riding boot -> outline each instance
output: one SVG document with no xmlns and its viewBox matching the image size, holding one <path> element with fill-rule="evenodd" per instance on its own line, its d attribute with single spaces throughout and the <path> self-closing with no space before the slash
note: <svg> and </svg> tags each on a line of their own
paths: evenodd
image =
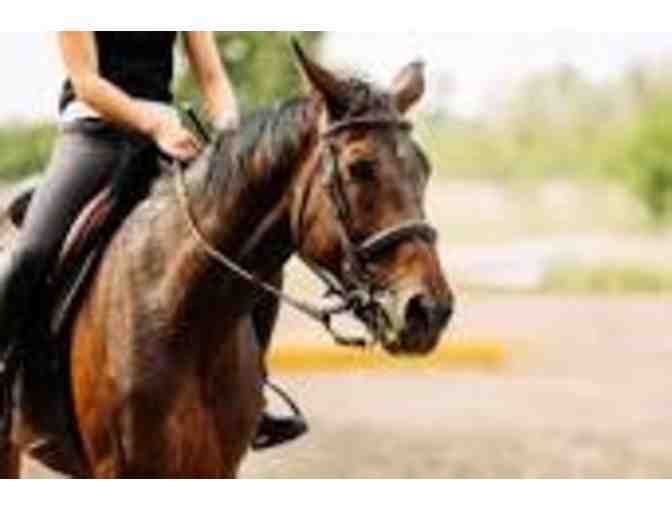
<svg viewBox="0 0 672 510">
<path fill-rule="evenodd" d="M 11 433 L 11 420 L 13 408 L 12 390 L 13 386 L 13 366 L 14 353 L 16 346 L 14 336 L 11 330 L 12 323 L 11 318 L 13 312 L 11 308 L 10 287 L 13 277 L 12 273 L 13 267 L 12 261 L 8 260 L 8 267 L 4 267 L 0 275 L 0 447 L 5 446 L 9 443 L 9 437 Z"/>
<path fill-rule="evenodd" d="M 280 387 L 266 378 L 265 385 L 268 389 L 273 391 L 285 404 L 291 411 L 291 415 L 278 416 L 273 414 L 266 409 L 263 410 L 260 421 L 257 428 L 256 435 L 252 442 L 252 449 L 258 451 L 263 450 L 284 444 L 300 437 L 308 432 L 309 428 L 307 422 L 298 406 L 285 390 Z"/>
<path fill-rule="evenodd" d="M 10 437 L 11 433 L 13 404 L 12 387 L 8 370 L 4 362 L 0 362 L 0 463 L 4 452 L 9 449 Z"/>
<path fill-rule="evenodd" d="M 264 411 L 257 429 L 256 436 L 252 443 L 253 450 L 259 451 L 283 444 L 298 438 L 308 432 L 308 427 L 307 423 L 303 417 L 299 415 L 287 416 L 275 416 L 268 411 Z"/>
<path fill-rule="evenodd" d="M 3 266 L 0 270 L 0 444 L 7 441 L 11 431 L 11 419 L 14 408 L 14 382 L 18 368 L 17 364 L 29 342 L 28 335 L 32 322 L 32 318 L 26 309 L 27 298 L 33 291 L 31 272 L 24 269 L 13 255 L 3 261 Z"/>
</svg>

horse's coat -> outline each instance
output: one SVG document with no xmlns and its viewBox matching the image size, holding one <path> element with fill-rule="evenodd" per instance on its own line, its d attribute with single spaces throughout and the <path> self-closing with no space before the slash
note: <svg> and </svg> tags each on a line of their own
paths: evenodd
<svg viewBox="0 0 672 510">
<path fill-rule="evenodd" d="M 275 314 L 255 327 L 252 316 L 260 291 L 216 266 L 191 234 L 169 177 L 156 181 L 150 198 L 136 209 L 113 238 L 73 326 L 72 379 L 75 407 L 90 477 L 234 477 L 256 429 L 262 407 L 263 359 L 257 335 L 270 335 Z M 320 134 L 331 122 L 365 115 L 401 113 L 418 99 L 416 74 L 397 81 L 391 93 L 384 93 L 361 81 L 338 79 L 300 54 L 299 58 L 314 93 L 246 121 L 237 135 L 225 135 L 188 170 L 187 181 L 193 211 L 204 234 L 219 250 L 262 278 L 273 279 L 294 251 L 341 277 L 343 252 L 321 179 L 324 144 Z M 361 127 L 343 130 L 333 141 L 351 210 L 353 235 L 364 237 L 404 220 L 423 217 L 422 200 L 428 169 L 420 150 L 406 134 L 390 129 Z M 389 249 L 371 269 L 373 276 L 394 295 L 401 341 L 392 352 L 427 353 L 435 346 L 453 304 L 433 247 L 420 239 L 409 239 Z M 273 225 L 265 225 L 264 219 L 277 212 Z"/>
</svg>

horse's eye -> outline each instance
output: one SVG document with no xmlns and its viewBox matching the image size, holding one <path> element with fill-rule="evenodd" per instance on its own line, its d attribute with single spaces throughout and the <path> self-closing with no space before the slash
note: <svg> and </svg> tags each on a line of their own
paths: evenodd
<svg viewBox="0 0 672 510">
<path fill-rule="evenodd" d="M 371 180 L 375 175 L 377 166 L 377 162 L 375 160 L 367 159 L 359 159 L 349 164 L 349 170 L 352 177 L 357 179 L 366 180 Z"/>
</svg>

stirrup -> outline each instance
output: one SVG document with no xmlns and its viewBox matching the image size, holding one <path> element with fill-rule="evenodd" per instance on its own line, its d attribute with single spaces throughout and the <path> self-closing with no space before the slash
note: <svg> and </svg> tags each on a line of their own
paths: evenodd
<svg viewBox="0 0 672 510">
<path fill-rule="evenodd" d="M 276 384 L 266 380 L 265 383 L 287 406 L 291 410 L 292 414 L 286 417 L 275 417 L 265 411 L 264 412 L 255 437 L 252 442 L 251 446 L 254 451 L 262 451 L 291 441 L 307 433 L 308 427 L 305 417 L 296 403 L 288 394 L 286 391 Z"/>
</svg>

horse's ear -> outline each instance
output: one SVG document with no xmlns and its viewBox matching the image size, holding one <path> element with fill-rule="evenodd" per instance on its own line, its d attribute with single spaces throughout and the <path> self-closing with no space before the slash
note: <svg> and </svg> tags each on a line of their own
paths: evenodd
<svg viewBox="0 0 672 510">
<path fill-rule="evenodd" d="M 346 101 L 348 88 L 346 84 L 332 73 L 321 66 L 307 56 L 298 42 L 295 38 L 291 38 L 292 47 L 299 65 L 311 88 L 323 97 L 330 113 L 336 115 L 344 110 L 346 106 Z"/>
<path fill-rule="evenodd" d="M 423 96 L 425 88 L 424 70 L 425 66 L 424 62 L 419 61 L 415 61 L 404 67 L 395 78 L 392 85 L 392 96 L 394 104 L 398 111 L 403 114 L 407 112 Z"/>
</svg>

